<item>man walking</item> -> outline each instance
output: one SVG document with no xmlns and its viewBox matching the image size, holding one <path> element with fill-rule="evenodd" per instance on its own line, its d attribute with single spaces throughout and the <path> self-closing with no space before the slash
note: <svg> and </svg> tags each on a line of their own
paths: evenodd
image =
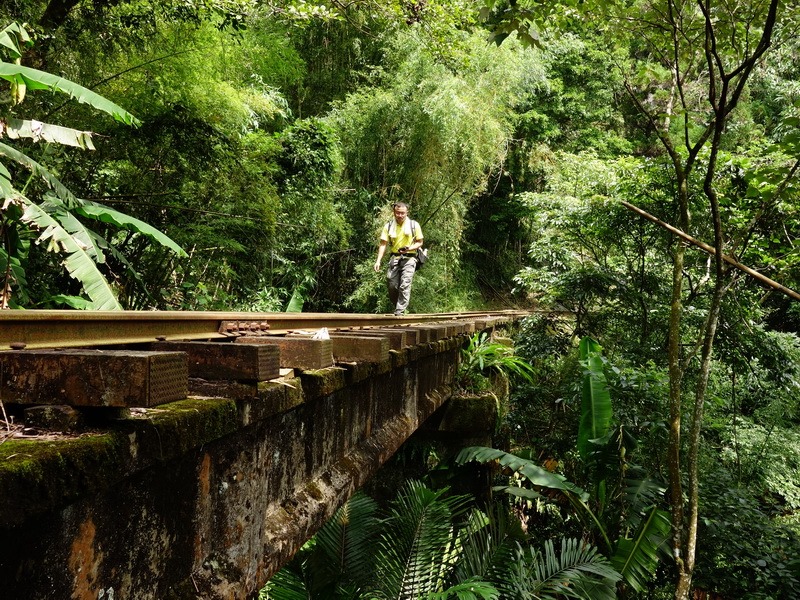
<svg viewBox="0 0 800 600">
<path fill-rule="evenodd" d="M 400 316 L 405 312 L 409 304 L 412 282 L 417 266 L 417 251 L 423 244 L 423 236 L 421 228 L 418 223 L 408 218 L 408 206 L 404 203 L 395 203 L 393 206 L 394 218 L 385 225 L 381 233 L 377 259 L 374 266 L 376 272 L 380 271 L 382 259 L 388 247 L 391 255 L 386 275 L 390 301 L 394 306 L 394 316 Z"/>
</svg>

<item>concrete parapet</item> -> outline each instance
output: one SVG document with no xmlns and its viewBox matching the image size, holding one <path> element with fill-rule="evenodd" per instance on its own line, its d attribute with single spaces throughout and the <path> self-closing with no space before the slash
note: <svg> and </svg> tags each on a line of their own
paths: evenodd
<svg viewBox="0 0 800 600">
<path fill-rule="evenodd" d="M 236 600 L 250 598 L 366 479 L 376 472 L 423 421 L 447 400 L 461 342 L 444 340 L 423 347 L 400 350 L 405 361 L 383 360 L 299 371 L 298 377 L 268 382 L 204 382 L 209 397 L 195 397 L 133 412 L 130 417 L 106 423 L 101 429 L 51 441 L 14 439 L 0 445 L 0 575 L 3 579 L 3 594 L 11 598 L 46 598 L 50 600 L 108 597 L 141 600 L 194 598 Z"/>
</svg>

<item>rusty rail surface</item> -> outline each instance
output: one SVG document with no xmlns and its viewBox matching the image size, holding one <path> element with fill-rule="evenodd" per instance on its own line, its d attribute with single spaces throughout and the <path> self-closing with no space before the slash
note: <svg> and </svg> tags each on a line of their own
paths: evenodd
<svg viewBox="0 0 800 600">
<path fill-rule="evenodd" d="M 366 314 L 214 312 L 144 311 L 91 311 L 27 310 L 0 311 L 0 350 L 91 347 L 177 340 L 212 340 L 241 335 L 281 335 L 291 331 L 302 330 L 314 331 L 324 327 L 329 329 L 381 327 L 441 322 L 450 320 L 500 317 L 519 318 L 530 313 L 516 310 L 423 314 L 402 316 Z"/>
</svg>

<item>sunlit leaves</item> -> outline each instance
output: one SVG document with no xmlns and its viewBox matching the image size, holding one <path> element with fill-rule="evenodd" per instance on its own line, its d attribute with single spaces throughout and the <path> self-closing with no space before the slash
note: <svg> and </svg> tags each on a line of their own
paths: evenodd
<svg viewBox="0 0 800 600">
<path fill-rule="evenodd" d="M 8 144 L 0 142 L 0 191 L 3 195 L 3 207 L 16 206 L 21 212 L 8 211 L 4 213 L 3 229 L 5 246 L 2 253 L 6 268 L 1 305 L 7 307 L 13 290 L 12 283 L 19 287 L 19 297 L 27 297 L 25 272 L 21 245 L 12 241 L 17 239 L 19 229 L 26 226 L 38 231 L 35 243 L 49 252 L 63 256 L 62 264 L 71 277 L 77 280 L 91 302 L 83 304 L 77 297 L 66 301 L 69 305 L 102 310 L 115 310 L 121 308 L 114 291 L 98 266 L 106 261 L 102 248 L 109 248 L 108 242 L 83 224 L 76 215 L 112 222 L 149 236 L 176 251 L 181 251 L 169 238 L 138 220 L 129 218 L 103 206 L 80 200 L 46 167 Z M 140 124 L 136 118 L 118 105 L 93 91 L 61 77 L 21 65 L 22 49 L 31 42 L 23 27 L 14 23 L 0 32 L 0 45 L 14 62 L 0 62 L 0 77 L 11 83 L 12 104 L 22 103 L 26 90 L 58 92 L 110 115 L 127 126 Z M 7 117 L 0 120 L 0 138 L 69 146 L 93 150 L 92 133 L 33 120 Z M 41 201 L 36 202 L 17 189 L 12 171 L 5 165 L 12 163 L 30 172 L 33 177 L 27 181 L 42 181 L 48 190 Z"/>
<path fill-rule="evenodd" d="M 97 310 L 119 310 L 121 307 L 107 281 L 99 271 L 90 251 L 91 247 L 74 237 L 52 216 L 37 204 L 29 203 L 26 208 L 21 220 L 38 228 L 41 232 L 37 240 L 38 244 L 46 244 L 49 251 L 66 254 L 63 264 L 71 276 L 81 282 L 84 290 L 92 302 L 91 308 Z"/>
<path fill-rule="evenodd" d="M 10 118 L 4 121 L 0 118 L 0 138 L 5 137 L 12 139 L 30 138 L 34 141 L 41 141 L 77 147 L 89 150 L 95 149 L 92 139 L 92 131 L 82 131 L 45 123 L 39 121 Z"/>
<path fill-rule="evenodd" d="M 125 110 L 109 100 L 86 88 L 58 76 L 20 65 L 0 62 L 0 77 L 16 85 L 24 85 L 31 90 L 49 90 L 63 93 L 79 102 L 88 104 L 94 108 L 110 114 L 117 120 L 127 125 L 138 125 L 139 121 L 132 115 Z"/>
<path fill-rule="evenodd" d="M 0 31 L 0 46 L 4 47 L 11 60 L 14 61 L 22 57 L 23 48 L 32 46 L 32 41 L 26 30 L 19 23 L 12 23 Z"/>
</svg>

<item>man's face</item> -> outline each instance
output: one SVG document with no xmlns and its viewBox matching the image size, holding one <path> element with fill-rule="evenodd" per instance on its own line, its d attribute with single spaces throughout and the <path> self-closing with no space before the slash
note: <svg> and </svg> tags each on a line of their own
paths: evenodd
<svg viewBox="0 0 800 600">
<path fill-rule="evenodd" d="M 402 223 L 405 219 L 407 215 L 408 210 L 404 207 L 396 207 L 392 210 L 394 210 L 394 214 L 395 218 L 398 223 Z"/>
</svg>

